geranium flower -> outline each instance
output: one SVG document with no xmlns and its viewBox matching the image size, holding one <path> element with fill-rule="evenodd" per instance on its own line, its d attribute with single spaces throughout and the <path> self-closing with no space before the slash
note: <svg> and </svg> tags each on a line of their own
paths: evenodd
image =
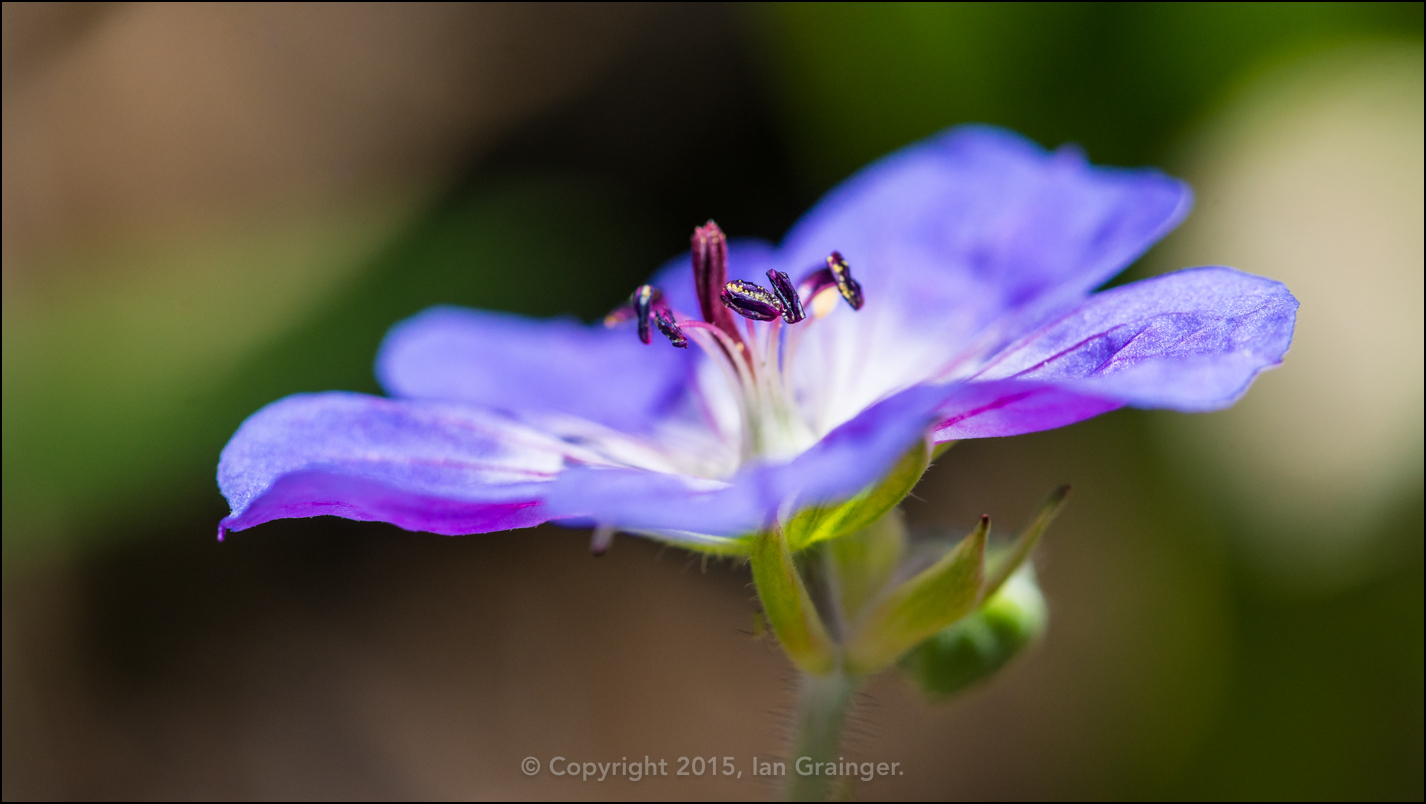
<svg viewBox="0 0 1426 804">
<path fill-rule="evenodd" d="M 892 506 L 926 466 L 923 444 L 1025 433 L 1063 426 L 1128 405 L 1195 412 L 1226 408 L 1242 395 L 1260 371 L 1279 364 L 1291 341 L 1297 302 L 1282 284 L 1219 266 L 1186 270 L 1091 294 L 1179 223 L 1192 203 L 1187 186 L 1156 171 L 1097 168 L 1072 147 L 1050 152 L 1006 131 L 974 126 L 952 130 L 883 158 L 829 193 L 777 245 L 727 240 L 712 222 L 695 230 L 692 252 L 670 262 L 602 325 L 446 307 L 431 309 L 393 327 L 377 357 L 376 373 L 390 398 L 340 392 L 295 395 L 270 404 L 244 422 L 222 453 L 217 480 L 232 509 L 219 534 L 280 518 L 329 514 L 444 534 L 469 534 L 555 522 L 631 532 L 711 552 L 746 555 L 749 535 L 859 495 L 894 477 Z M 837 534 L 826 527 L 791 540 L 793 548 Z"/>
</svg>

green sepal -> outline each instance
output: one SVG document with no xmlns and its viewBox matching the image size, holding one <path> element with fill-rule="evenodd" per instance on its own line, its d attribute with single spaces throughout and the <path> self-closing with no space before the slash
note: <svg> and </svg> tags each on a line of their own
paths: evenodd
<svg viewBox="0 0 1426 804">
<path fill-rule="evenodd" d="M 955 440 L 936 443 L 933 447 L 931 453 L 930 460 L 933 461 L 937 460 L 957 443 L 959 443 Z"/>
<path fill-rule="evenodd" d="M 752 553 L 755 536 L 747 535 L 736 537 L 719 537 L 702 534 L 692 534 L 687 538 L 679 538 L 669 532 L 634 530 L 622 530 L 618 532 L 627 533 L 652 540 L 669 546 L 683 549 L 709 557 L 734 558 L 748 558 Z"/>
<path fill-rule="evenodd" d="M 839 606 L 844 621 L 854 620 L 868 602 L 878 595 L 900 563 L 905 551 L 906 537 L 904 518 L 899 510 L 894 509 L 870 525 L 857 532 L 823 543 L 822 552 L 830 589 Z"/>
<path fill-rule="evenodd" d="M 812 506 L 799 511 L 784 526 L 788 547 L 793 551 L 800 551 L 816 543 L 841 537 L 870 526 L 901 502 L 919 480 L 928 466 L 931 452 L 930 445 L 923 439 L 910 448 L 885 477 L 845 502 L 826 506 Z"/>
<path fill-rule="evenodd" d="M 1026 561 L 1037 542 L 1061 509 L 1071 489 L 1070 485 L 1061 485 L 1042 504 L 1035 517 L 1016 538 L 1007 550 L 995 552 L 988 557 L 987 562 L 985 587 L 982 591 L 982 599 L 990 599 L 1014 572 Z"/>
<path fill-rule="evenodd" d="M 845 668 L 848 673 L 860 676 L 871 675 L 893 664 L 906 652 L 973 610 L 980 597 L 983 579 L 983 563 L 990 518 L 983 517 L 978 527 L 937 562 L 884 596 L 854 622 L 845 646 Z"/>
<path fill-rule="evenodd" d="M 940 631 L 913 649 L 900 660 L 899 665 L 927 695 L 936 698 L 949 697 L 995 673 L 1023 649 L 1043 634 L 1047 623 L 1047 605 L 1035 581 L 1032 565 L 1025 564 L 992 596 L 976 611 Z"/>
<path fill-rule="evenodd" d="M 755 587 L 765 615 L 774 632 L 793 663 L 806 673 L 813 675 L 826 675 L 836 668 L 836 650 L 796 568 L 781 532 L 774 529 L 752 537 L 751 569 Z"/>
</svg>

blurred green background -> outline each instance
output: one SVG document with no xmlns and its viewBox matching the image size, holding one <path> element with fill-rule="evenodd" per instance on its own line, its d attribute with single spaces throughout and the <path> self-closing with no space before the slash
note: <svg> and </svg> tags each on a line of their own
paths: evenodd
<svg viewBox="0 0 1426 804">
<path fill-rule="evenodd" d="M 777 755 L 791 676 L 773 647 L 742 636 L 751 612 L 741 567 L 689 568 L 683 556 L 623 540 L 605 562 L 589 562 L 582 535 L 550 529 L 451 540 L 329 519 L 271 524 L 216 545 L 212 533 L 226 509 L 213 481 L 218 451 L 245 416 L 286 393 L 340 388 L 375 392 L 371 358 L 391 323 L 437 302 L 595 319 L 685 243 L 692 226 L 712 216 L 732 235 L 777 238 L 826 189 L 873 158 L 957 122 L 1005 124 L 1049 146 L 1075 141 L 1099 164 L 1157 165 L 1193 182 L 1199 201 L 1191 220 L 1118 281 L 1197 264 L 1226 264 L 1285 281 L 1304 303 L 1292 354 L 1233 411 L 1198 417 L 1125 411 L 1057 432 L 959 445 L 934 468 L 907 509 L 917 528 L 967 527 L 983 511 L 1012 526 L 1056 482 L 1073 482 L 1077 497 L 1046 543 L 1039 570 L 1051 604 L 1050 637 L 1000 677 L 950 706 L 926 707 L 892 677 L 873 685 L 848 757 L 905 761 L 908 775 L 857 786 L 859 798 L 1422 798 L 1423 791 L 1422 324 L 1422 6 L 1418 4 L 797 4 L 758 6 L 201 6 L 5 3 L 3 299 L 4 797 L 769 797 L 776 789 L 708 780 L 584 785 L 518 773 L 522 756 Z"/>
</svg>

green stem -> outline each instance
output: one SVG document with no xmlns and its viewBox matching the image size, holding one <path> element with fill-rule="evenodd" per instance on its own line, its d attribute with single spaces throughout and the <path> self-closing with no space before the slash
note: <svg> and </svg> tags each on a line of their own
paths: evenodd
<svg viewBox="0 0 1426 804">
<path fill-rule="evenodd" d="M 838 761 L 838 750 L 848 707 L 857 682 L 839 671 L 826 675 L 803 674 L 797 716 L 794 751 L 790 758 L 788 801 L 825 801 L 830 783 L 839 778 L 835 771 L 827 772 L 826 764 Z"/>
</svg>

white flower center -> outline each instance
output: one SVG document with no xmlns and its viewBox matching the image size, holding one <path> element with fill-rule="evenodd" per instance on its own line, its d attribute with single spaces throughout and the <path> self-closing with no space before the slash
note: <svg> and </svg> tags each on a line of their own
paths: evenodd
<svg viewBox="0 0 1426 804">
<path fill-rule="evenodd" d="M 691 341 L 700 347 L 719 371 L 737 403 L 740 424 L 738 437 L 741 463 L 756 457 L 783 458 L 795 456 L 813 445 L 819 437 L 809 422 L 796 396 L 791 378 L 799 344 L 817 317 L 815 312 L 800 324 L 784 326 L 780 317 L 767 322 L 743 321 L 745 331 L 741 342 L 737 342 L 715 327 L 697 321 L 679 322 Z M 831 305 L 818 305 L 825 312 Z M 829 292 L 824 289 L 818 300 Z"/>
</svg>

